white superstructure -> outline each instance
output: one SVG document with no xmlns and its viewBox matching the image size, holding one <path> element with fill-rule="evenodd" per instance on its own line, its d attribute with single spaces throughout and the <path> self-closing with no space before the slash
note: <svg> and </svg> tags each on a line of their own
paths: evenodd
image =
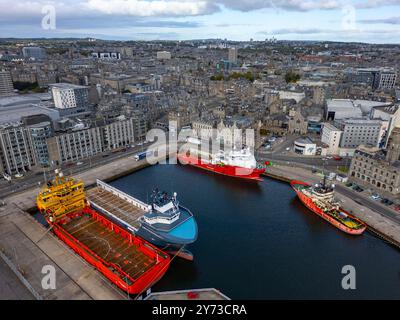
<svg viewBox="0 0 400 320">
<path fill-rule="evenodd" d="M 254 169 L 257 167 L 257 163 L 253 153 L 251 153 L 249 147 L 241 150 L 234 149 L 227 154 L 222 151 L 216 154 L 212 161 L 213 164 L 223 163 L 225 165 L 233 166 L 250 169 Z"/>
</svg>

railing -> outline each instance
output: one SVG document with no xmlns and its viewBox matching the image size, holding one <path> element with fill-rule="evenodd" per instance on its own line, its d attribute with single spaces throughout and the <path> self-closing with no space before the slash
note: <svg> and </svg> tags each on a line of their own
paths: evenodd
<svg viewBox="0 0 400 320">
<path fill-rule="evenodd" d="M 107 184 L 102 181 L 97 179 L 97 185 L 103 189 L 130 203 L 146 212 L 150 211 L 149 210 L 149 205 L 125 193 Z"/>
</svg>

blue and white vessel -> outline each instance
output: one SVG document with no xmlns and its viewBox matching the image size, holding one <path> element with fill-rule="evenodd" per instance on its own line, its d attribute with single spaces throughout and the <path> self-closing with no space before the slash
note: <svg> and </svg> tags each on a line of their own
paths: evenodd
<svg viewBox="0 0 400 320">
<path fill-rule="evenodd" d="M 188 260 L 193 260 L 193 256 L 191 252 L 184 247 L 197 241 L 198 229 L 195 218 L 190 210 L 182 206 L 177 199 L 177 192 L 170 196 L 166 193 L 155 189 L 151 196 L 151 205 L 145 203 L 103 182 L 98 180 L 95 188 L 87 191 L 87 196 L 90 203 L 94 208 L 134 234 L 144 239 L 163 250 L 171 254 L 177 255 Z"/>
</svg>

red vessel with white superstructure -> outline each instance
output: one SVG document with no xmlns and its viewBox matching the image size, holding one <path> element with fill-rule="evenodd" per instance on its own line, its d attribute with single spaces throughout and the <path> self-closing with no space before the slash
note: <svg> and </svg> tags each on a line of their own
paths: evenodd
<svg viewBox="0 0 400 320">
<path fill-rule="evenodd" d="M 186 164 L 219 174 L 239 178 L 258 181 L 262 181 L 260 175 L 265 172 L 265 168 L 258 165 L 254 156 L 247 147 L 246 149 L 238 150 L 235 149 L 226 154 L 225 152 L 221 151 L 214 155 L 210 154 L 201 156 L 196 152 L 192 152 L 178 155 L 178 158 L 181 164 Z"/>
<path fill-rule="evenodd" d="M 361 221 L 342 209 L 336 201 L 334 197 L 334 192 L 333 187 L 327 186 L 324 177 L 324 182 L 315 186 L 312 186 L 302 181 L 297 181 L 295 180 L 291 181 L 291 185 L 294 190 L 301 201 L 305 206 L 331 224 L 345 233 L 353 235 L 361 235 L 366 229 L 366 225 Z"/>
</svg>

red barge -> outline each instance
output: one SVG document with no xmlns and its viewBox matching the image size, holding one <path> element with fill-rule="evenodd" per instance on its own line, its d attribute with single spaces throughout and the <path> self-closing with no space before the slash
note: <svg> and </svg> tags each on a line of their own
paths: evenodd
<svg viewBox="0 0 400 320">
<path fill-rule="evenodd" d="M 45 214 L 45 218 L 57 236 L 65 243 L 118 287 L 130 294 L 140 294 L 159 280 L 166 272 L 170 263 L 170 256 L 144 240 L 124 230 L 93 209 L 87 204 L 85 196 L 83 182 L 64 178 L 61 172 L 56 172 L 56 178 L 37 196 L 37 204 L 40 211 Z"/>
<path fill-rule="evenodd" d="M 334 198 L 334 188 L 326 186 L 325 179 L 323 183 L 319 184 L 314 187 L 302 181 L 293 180 L 290 184 L 303 204 L 309 209 L 340 230 L 348 234 L 355 235 L 361 235 L 366 229 L 366 225 L 360 220 L 351 215 L 340 207 Z"/>
</svg>

